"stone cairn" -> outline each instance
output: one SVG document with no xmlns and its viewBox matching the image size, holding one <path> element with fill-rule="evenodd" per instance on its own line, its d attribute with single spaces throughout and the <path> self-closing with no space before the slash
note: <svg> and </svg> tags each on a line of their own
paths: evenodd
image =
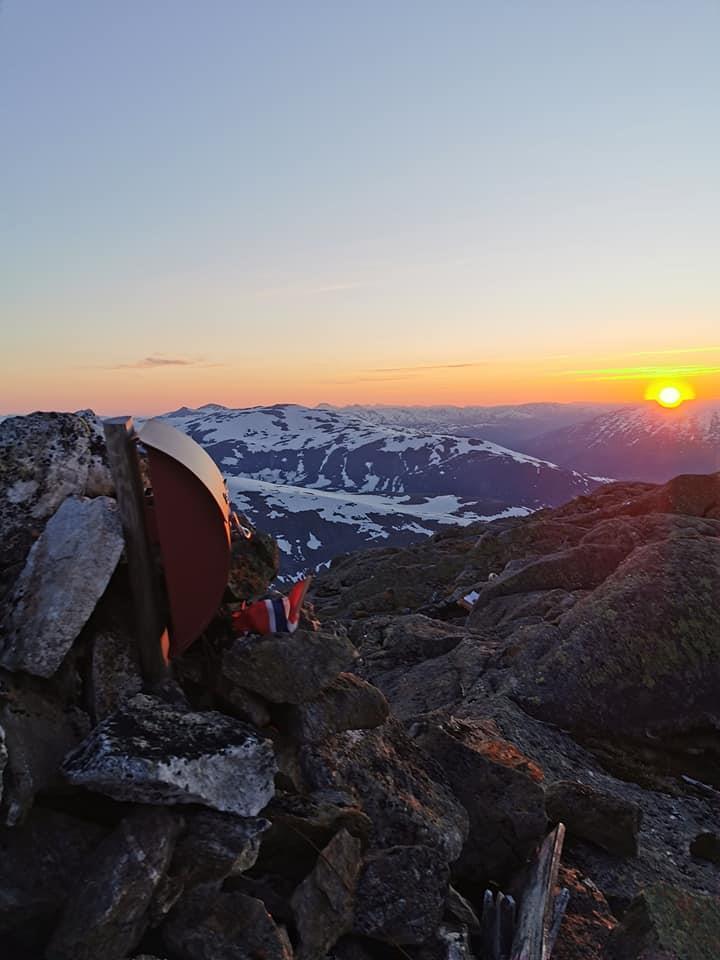
<svg viewBox="0 0 720 960">
<path fill-rule="evenodd" d="M 219 620 L 174 666 L 174 679 L 161 690 L 144 690 L 137 657 L 122 535 L 97 423 L 90 415 L 36 415 L 4 421 L 0 438 L 3 468 L 0 500 L 2 633 L 0 637 L 0 935 L 7 960 L 114 960 L 138 956 L 183 960 L 311 960 L 322 958 L 411 957 L 426 960 L 509 955 L 512 930 L 501 933 L 515 907 L 507 896 L 495 935 L 475 912 L 493 914 L 491 883 L 508 883 L 545 837 L 547 826 L 541 771 L 477 724 L 429 718 L 412 738 L 391 715 L 382 692 L 350 671 L 359 656 L 342 625 L 314 623 L 308 614 L 296 633 L 233 638 Z M 250 551 L 233 571 L 234 582 L 259 582 Z"/>
</svg>

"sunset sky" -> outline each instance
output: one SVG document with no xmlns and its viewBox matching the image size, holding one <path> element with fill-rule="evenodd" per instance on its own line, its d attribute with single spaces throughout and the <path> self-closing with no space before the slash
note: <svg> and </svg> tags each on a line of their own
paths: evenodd
<svg viewBox="0 0 720 960">
<path fill-rule="evenodd" d="M 0 330 L 0 413 L 92 407 L 101 413 L 147 413 L 212 401 L 237 406 L 286 401 L 492 404 L 544 400 L 641 400 L 651 380 L 684 380 L 701 399 L 720 396 L 720 3 L 696 1 L 484 0 L 347 0 L 206 0 L 5 0 L 0 6 Z"/>
</svg>

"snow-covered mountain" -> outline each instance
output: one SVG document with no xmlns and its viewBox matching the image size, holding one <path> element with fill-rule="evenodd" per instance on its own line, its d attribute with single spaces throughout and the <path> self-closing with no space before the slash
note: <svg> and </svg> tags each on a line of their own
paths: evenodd
<svg viewBox="0 0 720 960">
<path fill-rule="evenodd" d="M 324 405 L 323 407 L 351 417 L 360 417 L 371 422 L 463 437 L 473 437 L 492 441 L 513 449 L 524 450 L 528 441 L 551 431 L 590 420 L 602 414 L 629 406 L 625 404 L 601 404 L 538 402 L 515 405 L 479 406 L 460 407 L 451 405 L 427 406 L 391 406 L 387 405 L 365 406 L 354 405 L 340 408 Z"/>
<path fill-rule="evenodd" d="M 283 572 L 288 575 L 328 562 L 333 556 L 372 544 L 401 545 L 431 534 L 446 524 L 467 524 L 481 518 L 525 514 L 544 505 L 557 505 L 596 486 L 592 479 L 543 460 L 482 440 L 377 423 L 360 413 L 287 405 L 235 410 L 213 404 L 194 410 L 184 408 L 165 415 L 167 420 L 202 444 L 224 472 L 235 507 L 277 537 L 286 560 Z"/>
<path fill-rule="evenodd" d="M 526 443 L 526 449 L 549 458 L 555 462 L 592 474 L 656 482 L 664 482 L 681 473 L 708 473 L 720 470 L 720 401 L 687 401 L 676 409 L 664 409 L 653 403 L 606 413 L 584 422 L 550 432 Z"/>
</svg>

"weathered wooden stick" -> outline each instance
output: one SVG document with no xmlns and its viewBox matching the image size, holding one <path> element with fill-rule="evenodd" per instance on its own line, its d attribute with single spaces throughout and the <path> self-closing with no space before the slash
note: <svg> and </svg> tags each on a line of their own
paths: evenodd
<svg viewBox="0 0 720 960">
<path fill-rule="evenodd" d="M 549 937 L 554 915 L 553 907 L 554 899 L 553 891 L 557 878 L 566 827 L 561 822 L 544 842 L 533 865 L 519 905 L 517 925 L 510 960 L 549 960 L 552 946 L 549 942 Z"/>
<path fill-rule="evenodd" d="M 550 958 L 557 940 L 564 915 L 566 911 L 570 898 L 570 892 L 568 888 L 563 888 L 555 899 L 553 916 L 551 926 L 547 938 L 547 957 Z"/>
<path fill-rule="evenodd" d="M 164 628 L 155 591 L 153 561 L 146 528 L 143 490 L 131 416 L 105 420 L 103 425 L 110 468 L 115 482 L 118 507 L 123 528 L 136 621 L 136 632 L 141 668 L 146 685 L 152 688 L 167 678 L 168 668 L 161 646 L 161 638 Z"/>
</svg>

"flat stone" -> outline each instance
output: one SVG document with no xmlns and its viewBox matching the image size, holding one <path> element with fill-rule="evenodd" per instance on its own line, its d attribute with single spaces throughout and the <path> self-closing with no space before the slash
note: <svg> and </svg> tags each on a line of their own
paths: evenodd
<svg viewBox="0 0 720 960">
<path fill-rule="evenodd" d="M 417 734 L 416 741 L 441 767 L 455 795 L 468 812 L 470 825 L 469 835 L 459 860 L 454 869 L 456 874 L 470 881 L 483 884 L 504 879 L 521 867 L 537 842 L 543 837 L 547 823 L 542 785 L 542 771 L 512 744 L 498 737 L 490 736 L 480 723 L 454 718 L 446 722 L 430 722 Z"/>
<path fill-rule="evenodd" d="M 181 899 L 162 928 L 163 938 L 167 948 L 177 960 L 278 960 L 292 960 L 293 952 L 285 929 L 276 925 L 262 901 L 237 891 L 219 893 L 210 888 L 199 888 L 191 897 Z"/>
<path fill-rule="evenodd" d="M 292 905 L 300 940 L 297 957 L 306 960 L 324 956 L 340 937 L 352 930 L 355 902 L 355 892 L 362 861 L 361 842 L 342 829 L 322 851 L 313 870 L 298 887 L 292 897 Z"/>
<path fill-rule="evenodd" d="M 215 712 L 192 713 L 176 709 L 153 697 L 139 693 L 97 727 L 83 744 L 68 757 L 63 769 L 66 777 L 72 784 L 105 794 L 115 799 L 154 804 L 181 804 L 198 803 L 222 811 L 250 817 L 256 816 L 273 796 L 276 765 L 271 742 L 260 738 L 252 727 Z"/>
<path fill-rule="evenodd" d="M 138 945 L 149 924 L 153 895 L 170 863 L 175 841 L 183 826 L 182 817 L 160 810 L 140 810 L 127 817 L 97 848 L 91 865 L 86 866 L 65 907 L 59 924 L 46 951 L 46 960 L 120 960 Z"/>
<path fill-rule="evenodd" d="M 419 945 L 432 936 L 439 925 L 445 906 L 449 876 L 449 869 L 431 848 L 423 846 L 398 846 L 368 855 L 358 883 L 354 932 L 392 944 Z"/>
<path fill-rule="evenodd" d="M 313 700 L 300 704 L 287 706 L 283 714 L 283 726 L 288 734 L 299 741 L 318 742 L 333 734 L 345 730 L 364 729 L 376 727 L 384 723 L 388 716 L 389 708 L 384 695 L 378 688 L 350 673 L 342 673 Z"/>
<path fill-rule="evenodd" d="M 624 916 L 622 922 L 613 932 L 608 942 L 605 956 L 610 960 L 716 960 L 720 943 L 720 901 L 715 897 L 705 896 L 663 884 L 656 884 L 647 888 L 638 896 Z"/>
<path fill-rule="evenodd" d="M 88 716 L 76 708 L 65 708 L 59 703 L 29 689 L 6 688 L 5 701 L 0 709 L 0 722 L 4 730 L 5 750 L 7 761 L 4 779 L 3 814 L 6 823 L 11 826 L 21 821 L 28 814 L 37 793 L 63 785 L 60 775 L 61 764 L 68 752 L 76 747 L 88 733 L 90 725 Z"/>
<path fill-rule="evenodd" d="M 545 794 L 547 813 L 551 821 L 564 823 L 569 836 L 575 836 L 593 843 L 616 856 L 636 856 L 638 851 L 638 839 L 642 815 L 641 807 L 631 801 L 602 792 L 593 787 L 573 781 L 558 781 L 548 787 Z"/>
<path fill-rule="evenodd" d="M 70 497 L 63 502 L 31 549 L 11 596 L 3 626 L 4 637 L 0 642 L 0 665 L 14 671 L 23 671 L 37 676 L 48 677 L 55 673 L 89 618 L 107 586 L 121 556 L 124 543 L 116 502 L 106 496 L 93 499 Z"/>
<path fill-rule="evenodd" d="M 272 702 L 298 704 L 314 699 L 342 672 L 348 669 L 357 657 L 357 652 L 344 631 L 322 629 L 316 632 L 299 629 L 293 634 L 250 635 L 236 639 L 231 646 L 223 651 L 222 670 L 226 677 Z"/>
</svg>

